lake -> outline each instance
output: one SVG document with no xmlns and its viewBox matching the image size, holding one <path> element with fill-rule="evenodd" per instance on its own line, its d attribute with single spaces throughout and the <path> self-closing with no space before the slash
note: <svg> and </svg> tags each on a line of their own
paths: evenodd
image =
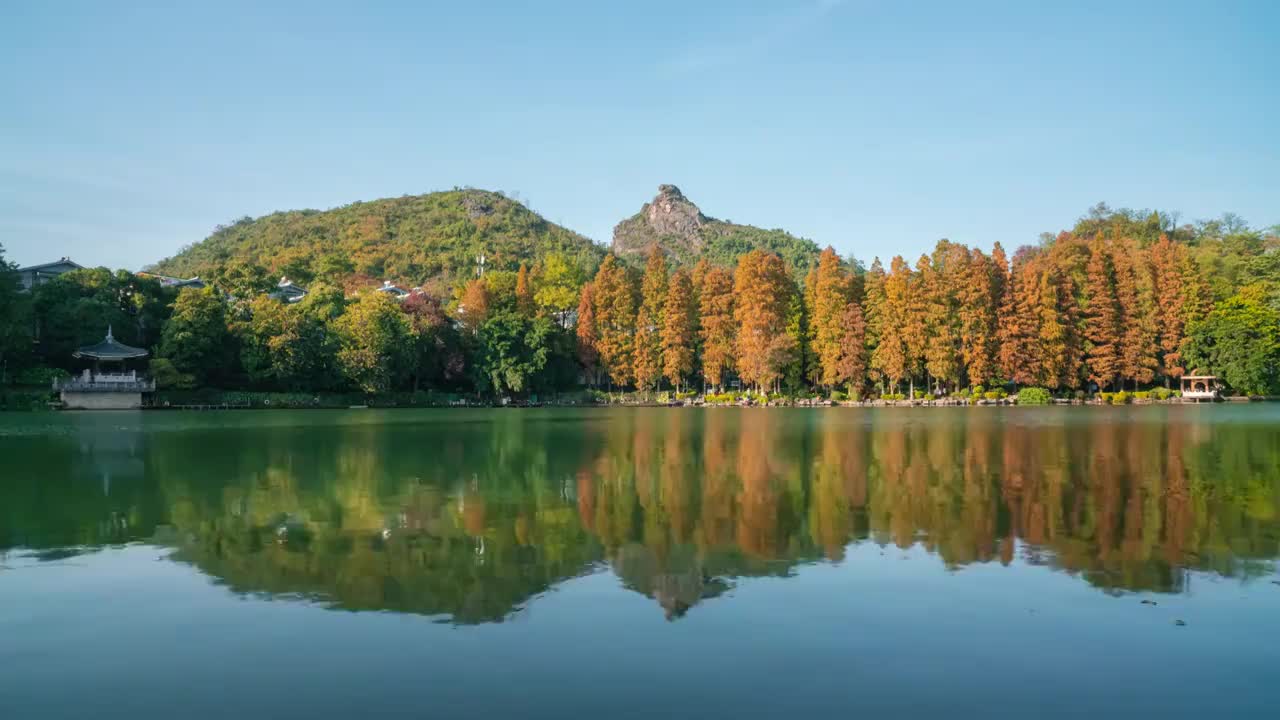
<svg viewBox="0 0 1280 720">
<path fill-rule="evenodd" d="M 1101 408 L 739 409 L 606 409 L 0 414 L 0 717 L 8 718 L 685 717 L 1276 717 L 1280 712 L 1280 404 Z"/>
</svg>

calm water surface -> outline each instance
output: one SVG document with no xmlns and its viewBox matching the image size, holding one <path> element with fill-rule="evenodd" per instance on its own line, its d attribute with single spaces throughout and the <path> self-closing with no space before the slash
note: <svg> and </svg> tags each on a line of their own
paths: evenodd
<svg viewBox="0 0 1280 720">
<path fill-rule="evenodd" d="M 751 410 L 639 409 L 173 413 L 0 415 L 0 718 L 656 717 L 1278 717 L 1280 706 L 1280 405 L 1199 407 Z"/>
</svg>

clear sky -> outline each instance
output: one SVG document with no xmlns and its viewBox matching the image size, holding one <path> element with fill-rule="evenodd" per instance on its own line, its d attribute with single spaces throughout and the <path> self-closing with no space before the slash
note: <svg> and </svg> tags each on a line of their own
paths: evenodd
<svg viewBox="0 0 1280 720">
<path fill-rule="evenodd" d="M 0 32 L 0 239 L 10 259 L 25 265 L 68 255 L 82 263 L 136 269 L 205 237 L 216 224 L 281 209 L 327 208 L 358 200 L 468 186 L 506 191 L 546 216 L 602 242 L 665 182 L 676 184 L 709 215 L 794 232 L 861 258 L 919 253 L 941 237 L 986 246 L 997 240 L 1011 248 L 1070 225 L 1094 203 L 1180 212 L 1183 221 L 1236 212 L 1258 227 L 1280 222 L 1280 2 L 916 2 L 805 0 L 771 2 L 678 0 L 541 2 L 57 2 L 5 0 Z"/>
</svg>

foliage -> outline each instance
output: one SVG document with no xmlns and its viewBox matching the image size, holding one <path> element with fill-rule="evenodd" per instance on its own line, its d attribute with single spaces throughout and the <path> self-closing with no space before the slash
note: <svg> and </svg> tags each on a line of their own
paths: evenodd
<svg viewBox="0 0 1280 720">
<path fill-rule="evenodd" d="M 61 368 L 53 368 L 41 366 L 35 366 L 23 369 L 12 377 L 13 384 L 18 386 L 39 387 L 51 387 L 53 381 L 64 379 L 70 376 L 69 372 Z"/>
<path fill-rule="evenodd" d="M 1044 388 L 1034 387 L 1026 387 L 1018 391 L 1017 398 L 1017 405 L 1046 405 L 1050 404 L 1052 397 L 1050 391 Z"/>
<path fill-rule="evenodd" d="M 149 370 L 158 390 L 188 390 L 196 388 L 197 384 L 194 374 L 180 372 L 171 360 L 164 358 L 153 358 L 149 364 Z"/>
<path fill-rule="evenodd" d="M 20 291 L 20 283 L 15 266 L 5 260 L 3 245 L 0 245 L 0 386 L 5 385 L 14 371 L 21 369 L 22 365 L 29 361 L 29 351 L 31 340 L 30 296 Z"/>
<path fill-rule="evenodd" d="M 691 277 L 683 268 L 677 270 L 670 279 L 662 313 L 662 328 L 661 333 L 663 374 L 674 387 L 680 388 L 694 369 L 695 335 L 697 331 L 697 310 Z"/>
<path fill-rule="evenodd" d="M 699 295 L 700 332 L 699 336 L 702 352 L 703 379 L 712 387 L 721 388 L 736 365 L 736 345 L 738 328 L 735 319 L 734 279 L 730 271 L 717 267 L 706 269 Z"/>
<path fill-rule="evenodd" d="M 72 355 L 77 348 L 102 341 L 110 328 L 118 342 L 151 350 L 159 343 L 162 331 L 174 307 L 176 293 L 153 279 L 137 276 L 123 270 L 112 272 L 105 268 L 77 270 L 63 274 L 36 288 L 31 298 L 38 341 L 35 360 L 47 366 L 71 369 L 78 366 Z"/>
<path fill-rule="evenodd" d="M 198 385 L 218 384 L 230 378 L 234 368 L 235 348 L 228 328 L 226 304 L 223 299 L 211 286 L 205 289 L 185 288 L 179 292 L 169 321 L 165 324 L 157 356 L 170 361 L 178 373 L 192 376 Z"/>
<path fill-rule="evenodd" d="M 558 329 L 549 318 L 532 318 L 516 312 L 504 312 L 486 320 L 479 330 L 474 367 L 477 386 L 500 397 L 508 393 L 518 395 L 527 394 L 534 385 L 538 376 L 547 366 L 553 336 Z"/>
<path fill-rule="evenodd" d="M 370 293 L 351 303 L 336 322 L 339 345 L 337 355 L 338 363 L 349 383 L 367 393 L 381 393 L 403 386 L 403 382 L 409 375 L 413 341 L 411 324 L 394 299 L 383 293 Z"/>
<path fill-rule="evenodd" d="M 782 369 L 791 360 L 796 349 L 795 337 L 787 332 L 787 307 L 793 290 L 781 257 L 757 249 L 742 257 L 735 272 L 734 283 L 734 318 L 739 329 L 737 338 L 738 368 L 742 379 L 761 388 L 771 387 L 781 376 Z"/>
<path fill-rule="evenodd" d="M 623 385 L 629 384 L 632 380 L 633 356 L 637 298 L 636 284 L 630 271 L 610 254 L 603 261 L 592 283 L 593 311 L 596 341 L 595 351 L 599 358 L 602 368 L 614 384 Z"/>
<path fill-rule="evenodd" d="M 1257 284 L 1247 287 L 1218 305 L 1203 321 L 1193 323 L 1183 352 L 1191 366 L 1211 368 L 1228 386 L 1244 394 L 1280 394 L 1280 311 L 1272 304 L 1264 286 Z"/>
<path fill-rule="evenodd" d="M 662 349 L 663 309 L 666 299 L 668 280 L 665 256 L 661 248 L 655 244 L 651 249 L 641 285 L 641 298 L 635 322 L 632 377 L 635 387 L 644 392 L 656 389 L 663 375 L 663 354 Z"/>
<path fill-rule="evenodd" d="M 551 252 L 543 258 L 537 272 L 537 287 L 534 293 L 534 298 L 539 310 L 552 316 L 564 327 L 569 327 L 570 313 L 578 306 L 580 290 L 584 282 L 583 268 L 564 252 Z"/>
<path fill-rule="evenodd" d="M 286 275 L 306 283 L 321 277 L 335 284 L 366 278 L 392 278 L 411 286 L 435 281 L 439 288 L 450 287 L 456 279 L 469 277 L 479 255 L 484 255 L 489 269 L 515 270 L 521 262 L 531 262 L 553 253 L 587 271 L 594 269 L 604 252 L 588 239 L 545 220 L 522 205 L 498 193 L 472 188 L 356 203 L 325 211 L 308 210 L 280 212 L 255 219 L 245 218 L 218 228 L 204 240 L 153 266 L 155 272 L 173 276 L 222 278 L 230 265 L 265 268 L 271 278 Z"/>
</svg>

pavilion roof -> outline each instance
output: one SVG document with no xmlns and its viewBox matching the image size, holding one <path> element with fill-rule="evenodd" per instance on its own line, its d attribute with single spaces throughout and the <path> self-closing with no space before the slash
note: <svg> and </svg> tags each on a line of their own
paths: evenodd
<svg viewBox="0 0 1280 720">
<path fill-rule="evenodd" d="M 87 358 L 99 360 L 122 360 L 145 357 L 149 355 L 148 350 L 125 345 L 115 341 L 111 328 L 109 327 L 108 332 L 104 340 L 96 344 L 80 348 L 72 354 L 75 358 Z"/>
</svg>

